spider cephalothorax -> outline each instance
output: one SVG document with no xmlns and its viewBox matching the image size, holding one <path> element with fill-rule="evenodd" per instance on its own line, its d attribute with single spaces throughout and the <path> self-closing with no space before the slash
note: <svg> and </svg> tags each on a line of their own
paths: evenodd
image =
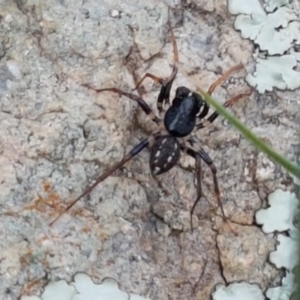
<svg viewBox="0 0 300 300">
<path fill-rule="evenodd" d="M 179 137 L 184 137 L 188 135 L 192 132 L 194 128 L 196 123 L 197 115 L 204 104 L 204 102 L 201 96 L 191 91 L 185 87 L 179 87 L 176 91 L 175 97 L 173 100 L 171 105 L 166 112 L 164 119 L 164 125 L 166 129 L 172 136 Z"/>
<path fill-rule="evenodd" d="M 202 97 L 198 94 L 185 87 L 178 87 L 173 100 L 170 105 L 170 92 L 177 73 L 178 55 L 176 41 L 170 26 L 171 37 L 174 51 L 174 61 L 175 61 L 171 75 L 167 79 L 163 79 L 147 72 L 138 83 L 136 89 L 139 87 L 145 78 L 149 77 L 162 86 L 157 101 L 157 108 L 162 119 L 157 117 L 147 103 L 143 100 L 141 96 L 126 92 L 117 88 L 112 88 L 96 89 L 87 84 L 82 85 L 98 93 L 107 91 L 123 95 L 136 102 L 145 113 L 158 125 L 159 129 L 156 133 L 145 139 L 137 145 L 119 162 L 114 165 L 97 179 L 93 185 L 88 188 L 79 196 L 69 204 L 66 208 L 50 225 L 52 225 L 59 217 L 73 206 L 83 197 L 92 191 L 93 188 L 108 177 L 116 170 L 122 166 L 146 147 L 150 147 L 150 157 L 149 162 L 151 173 L 156 176 L 169 171 L 179 160 L 181 151 L 193 157 L 196 162 L 196 179 L 197 197 L 191 209 L 192 216 L 195 206 L 202 196 L 201 181 L 201 159 L 210 167 L 213 178 L 215 192 L 224 220 L 225 216 L 221 202 L 220 195 L 216 173 L 216 168 L 209 156 L 201 147 L 197 150 L 193 149 L 193 144 L 192 139 L 188 136 L 194 131 L 200 129 L 213 122 L 218 116 L 217 112 L 212 113 L 208 118 L 204 119 L 207 115 L 209 111 L 209 107 Z M 242 69 L 242 64 L 232 68 L 221 76 L 216 82 L 212 84 L 208 90 L 209 95 L 234 71 Z M 225 108 L 231 106 L 234 102 L 242 97 L 250 95 L 246 93 L 237 95 L 224 103 Z M 165 113 L 164 106 L 168 106 Z M 165 130 L 161 131 L 162 127 Z M 185 138 L 185 143 L 182 138 Z"/>
</svg>

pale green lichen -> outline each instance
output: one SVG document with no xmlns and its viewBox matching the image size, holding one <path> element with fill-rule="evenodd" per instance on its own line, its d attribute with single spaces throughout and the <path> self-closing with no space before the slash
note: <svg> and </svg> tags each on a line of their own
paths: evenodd
<svg viewBox="0 0 300 300">
<path fill-rule="evenodd" d="M 103 280 L 101 284 L 95 284 L 89 276 L 83 273 L 79 273 L 74 277 L 74 281 L 69 284 L 63 280 L 55 282 L 49 282 L 42 293 L 41 297 L 35 296 L 22 296 L 19 300 L 113 300 L 150 300 L 150 299 L 141 297 L 141 296 L 133 294 L 129 294 L 119 289 L 118 283 L 112 278 L 107 278 Z"/>
<path fill-rule="evenodd" d="M 298 236 L 298 232 L 293 222 L 299 209 L 299 202 L 295 194 L 288 191 L 283 191 L 279 189 L 269 195 L 268 199 L 270 207 L 266 209 L 261 210 L 256 213 L 256 220 L 258 224 L 262 224 L 262 230 L 267 233 L 278 231 L 287 231 L 289 235 L 278 234 L 277 239 L 278 244 L 275 251 L 271 252 L 268 259 L 279 269 L 284 268 L 287 270 L 286 275 L 282 280 L 281 286 L 270 288 L 266 291 L 267 297 L 272 300 L 288 300 L 295 289 L 294 280 L 294 276 L 292 272 L 297 263 L 297 258 L 299 254 L 298 244 L 297 240 Z"/>
<path fill-rule="evenodd" d="M 264 8 L 259 0 L 240 1 L 236 0 L 229 0 L 228 4 L 228 8 L 231 13 L 237 15 L 234 25 L 235 29 L 240 31 L 243 38 L 249 39 L 255 42 L 259 47 L 259 53 L 254 56 L 257 63 L 255 74 L 246 76 L 246 81 L 260 92 L 271 91 L 275 87 L 282 90 L 289 89 L 293 90 L 300 87 L 300 73 L 294 70 L 297 64 L 299 53 L 293 51 L 293 47 L 300 44 L 300 19 L 293 7 L 287 0 L 273 0 L 265 1 Z M 284 56 L 280 56 L 269 57 L 273 55 L 283 55 Z M 283 54 L 289 51 L 288 55 Z"/>
<path fill-rule="evenodd" d="M 266 293 L 266 295 L 269 299 L 276 300 L 290 300 L 290 298 L 295 289 L 294 280 L 295 277 L 293 273 L 289 272 L 288 271 L 286 275 L 282 280 L 281 286 L 278 286 L 273 288 L 269 288 Z"/>
<path fill-rule="evenodd" d="M 244 282 L 240 283 L 235 283 L 231 284 L 228 286 L 221 285 L 217 286 L 216 290 L 212 295 L 212 299 L 215 300 L 242 300 L 240 299 L 247 300 L 264 300 L 264 298 L 263 294 L 261 290 L 257 285 Z"/>
<path fill-rule="evenodd" d="M 297 240 L 292 237 L 287 236 L 280 234 L 279 234 L 276 240 L 280 243 L 277 247 L 276 251 L 271 252 L 269 258 L 272 263 L 279 269 L 281 268 L 285 268 L 291 271 L 293 270 L 297 263 L 298 251 L 298 247 Z"/>
<path fill-rule="evenodd" d="M 289 0 L 265 0 L 266 4 L 265 2 L 265 10 L 269 12 L 273 12 L 276 9 L 282 6 L 288 5 L 289 4 Z"/>
<path fill-rule="evenodd" d="M 257 58 L 256 70 L 253 74 L 249 74 L 246 76 L 246 80 L 249 84 L 257 89 L 261 93 L 268 91 L 272 91 L 273 87 L 276 87 L 281 90 L 285 90 L 287 89 L 294 90 L 300 86 L 300 73 L 292 69 L 297 66 L 296 58 L 292 55 L 284 55 L 284 56 L 261 58 Z"/>
<path fill-rule="evenodd" d="M 262 225 L 262 230 L 266 233 L 270 233 L 275 231 L 279 231 L 294 230 L 293 220 L 297 212 L 298 205 L 298 201 L 295 194 L 288 191 L 283 191 L 280 189 L 278 189 L 269 195 L 268 200 L 270 207 L 266 209 L 259 210 L 256 214 L 256 223 Z"/>
<path fill-rule="evenodd" d="M 267 14 L 260 5 L 259 0 L 246 1 L 250 7 L 251 3 L 254 7 L 247 11 L 244 3 L 235 6 L 229 5 L 229 8 L 232 7 L 230 12 L 238 13 L 234 24 L 235 30 L 240 30 L 243 38 L 247 38 L 252 40 L 257 44 L 258 44 L 261 51 L 267 51 L 269 55 L 282 54 L 292 47 L 293 43 L 300 43 L 300 38 L 299 34 L 300 28 L 300 20 L 294 11 L 290 8 L 286 6 L 277 7 L 275 11 Z M 268 7 L 274 10 L 275 3 L 271 3 Z"/>
</svg>

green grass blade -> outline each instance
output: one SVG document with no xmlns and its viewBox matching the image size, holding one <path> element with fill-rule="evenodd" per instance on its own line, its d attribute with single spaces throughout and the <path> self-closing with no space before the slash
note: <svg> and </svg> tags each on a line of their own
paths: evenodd
<svg viewBox="0 0 300 300">
<path fill-rule="evenodd" d="M 207 102 L 209 104 L 214 107 L 219 114 L 223 116 L 238 130 L 251 142 L 261 151 L 268 155 L 270 159 L 279 164 L 284 168 L 291 174 L 292 174 L 300 179 L 300 168 L 295 164 L 285 158 L 279 154 L 274 150 L 266 144 L 252 132 L 246 127 L 236 118 L 210 96 L 206 93 L 203 90 L 199 89 L 201 94 Z"/>
</svg>

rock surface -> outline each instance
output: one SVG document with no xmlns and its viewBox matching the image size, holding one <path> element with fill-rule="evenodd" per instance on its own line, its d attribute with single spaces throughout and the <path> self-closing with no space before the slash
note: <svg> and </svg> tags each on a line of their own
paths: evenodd
<svg viewBox="0 0 300 300">
<path fill-rule="evenodd" d="M 0 204 L 0 294 L 6 299 L 16 299 L 21 295 L 39 294 L 48 279 L 71 279 L 76 272 L 87 272 L 97 282 L 106 277 L 114 277 L 125 291 L 156 299 L 208 299 L 216 284 L 234 280 L 247 280 L 264 288 L 273 281 L 278 272 L 267 262 L 268 252 L 274 249 L 275 239 L 265 237 L 254 224 L 254 212 L 265 204 L 266 195 L 278 188 L 291 189 L 292 181 L 284 171 L 260 154 L 230 126 L 220 118 L 213 125 L 196 133 L 196 138 L 216 164 L 225 213 L 233 223 L 239 237 L 234 236 L 221 221 L 219 208 L 215 214 L 216 201 L 211 173 L 203 162 L 203 191 L 208 201 L 203 199 L 195 209 L 194 232 L 190 230 L 190 210 L 196 196 L 193 171 L 194 160 L 183 155 L 179 165 L 160 177 L 160 185 L 151 177 L 148 165 L 149 153 L 147 149 L 101 184 L 50 228 L 49 224 L 70 201 L 142 139 L 150 135 L 156 127 L 131 100 L 109 93 L 98 94 L 81 86 L 85 82 L 99 88 L 116 86 L 129 92 L 147 71 L 165 79 L 172 71 L 173 55 L 168 26 L 168 7 L 161 1 L 132 0 L 122 1 L 75 1 L 10 1 L 0 0 L 0 150 L 1 187 Z M 199 87 L 206 89 L 226 70 L 241 62 L 250 70 L 253 66 L 252 55 L 253 45 L 239 36 L 232 27 L 233 21 L 226 8 L 226 1 L 168 1 L 171 6 L 177 5 L 170 17 L 179 50 L 179 72 L 173 88 L 183 85 L 195 90 Z M 240 100 L 232 109 L 235 115 L 277 150 L 288 158 L 293 159 L 297 144 L 297 112 L 299 108 L 299 91 L 293 92 L 275 92 L 264 95 L 253 94 L 248 98 Z M 243 80 L 247 71 L 240 71 L 219 87 L 213 96 L 221 102 L 249 89 Z M 156 111 L 155 103 L 160 87 L 148 78 L 144 83 L 144 99 Z M 246 268 L 252 261 L 255 274 Z"/>
</svg>

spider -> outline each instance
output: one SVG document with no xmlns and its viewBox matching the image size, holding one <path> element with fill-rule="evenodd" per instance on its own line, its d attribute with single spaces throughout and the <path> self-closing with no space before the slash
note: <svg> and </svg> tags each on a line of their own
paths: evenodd
<svg viewBox="0 0 300 300">
<path fill-rule="evenodd" d="M 217 170 L 210 156 L 200 147 L 200 151 L 193 148 L 194 142 L 191 136 L 191 133 L 203 128 L 215 121 L 219 114 L 214 111 L 206 120 L 205 118 L 209 112 L 209 106 L 199 94 L 183 86 L 177 88 L 172 103 L 170 103 L 170 92 L 178 71 L 177 65 L 179 64 L 177 44 L 173 31 L 169 22 L 171 40 L 173 47 L 174 64 L 171 75 L 166 79 L 158 77 L 150 73 L 146 73 L 137 84 L 135 88 L 137 90 L 142 83 L 146 78 L 150 78 L 162 86 L 157 99 L 157 107 L 160 117 L 157 117 L 148 104 L 143 100 L 141 96 L 130 93 L 117 88 L 109 88 L 97 89 L 87 84 L 81 85 L 97 93 L 108 92 L 112 92 L 135 101 L 138 105 L 151 120 L 157 124 L 158 130 L 153 134 L 143 140 L 130 151 L 122 160 L 115 164 L 103 174 L 89 187 L 66 207 L 49 225 L 53 225 L 62 215 L 70 209 L 82 198 L 88 194 L 101 182 L 143 150 L 146 146 L 150 148 L 150 155 L 149 164 L 152 175 L 155 176 L 165 173 L 175 166 L 179 160 L 182 151 L 195 159 L 196 170 L 196 184 L 197 196 L 190 212 L 191 218 L 191 228 L 193 229 L 192 217 L 195 208 L 202 196 L 201 179 L 201 161 L 203 160 L 209 167 L 212 174 L 215 194 L 222 213 L 223 220 L 227 222 L 221 200 L 220 192 L 217 177 Z M 234 72 L 244 68 L 241 64 L 230 69 L 226 72 L 215 82 L 210 86 L 207 93 L 211 95 L 217 86 L 223 82 Z M 242 97 L 249 96 L 251 92 L 239 94 L 224 103 L 224 107 L 229 107 Z M 167 106 L 167 110 L 163 109 Z"/>
</svg>

